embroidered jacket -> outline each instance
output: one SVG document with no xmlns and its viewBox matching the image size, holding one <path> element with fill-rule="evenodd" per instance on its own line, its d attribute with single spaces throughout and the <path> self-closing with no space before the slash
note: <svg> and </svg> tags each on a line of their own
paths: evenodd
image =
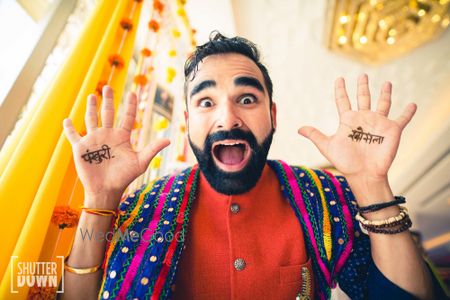
<svg viewBox="0 0 450 300">
<path fill-rule="evenodd" d="M 108 246 L 105 258 L 103 283 L 99 295 L 101 299 L 115 298 L 122 299 L 168 299 L 171 295 L 179 259 L 183 250 L 185 234 L 189 234 L 188 229 L 190 207 L 195 198 L 199 174 L 199 169 L 195 166 L 178 174 L 164 177 L 144 186 L 121 202 L 114 226 L 116 232 L 115 237 Z M 315 286 L 314 296 L 318 299 L 329 299 L 331 290 L 338 282 L 341 289 L 352 299 L 363 299 L 368 297 L 368 278 L 369 266 L 374 266 L 371 259 L 369 238 L 362 233 L 358 224 L 354 217 L 356 213 L 356 201 L 344 177 L 334 175 L 324 170 L 312 170 L 305 167 L 292 167 L 281 161 L 267 161 L 276 173 L 284 195 L 295 212 L 304 235 L 305 245 L 313 263 Z"/>
</svg>

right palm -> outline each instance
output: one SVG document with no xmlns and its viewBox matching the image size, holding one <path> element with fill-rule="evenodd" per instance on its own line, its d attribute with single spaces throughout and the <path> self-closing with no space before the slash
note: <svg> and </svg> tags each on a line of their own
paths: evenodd
<svg viewBox="0 0 450 300">
<path fill-rule="evenodd" d="M 112 89 L 106 86 L 103 90 L 103 100 L 101 112 L 102 127 L 98 127 L 96 95 L 89 95 L 85 118 L 87 134 L 81 138 L 74 128 L 70 119 L 64 120 L 64 131 L 72 146 L 76 170 L 85 190 L 85 194 L 94 197 L 101 194 L 112 195 L 120 195 L 131 182 L 145 171 L 152 158 L 170 143 L 167 139 L 156 140 L 139 152 L 134 151 L 130 142 L 130 133 L 135 121 L 136 109 L 136 97 L 134 93 L 128 94 L 124 119 L 120 127 L 113 128 L 114 117 L 113 94 Z M 117 206 L 118 199 L 114 199 L 110 206 Z M 89 160 L 88 153 L 92 153 Z M 104 156 L 95 156 L 96 153 Z"/>
</svg>

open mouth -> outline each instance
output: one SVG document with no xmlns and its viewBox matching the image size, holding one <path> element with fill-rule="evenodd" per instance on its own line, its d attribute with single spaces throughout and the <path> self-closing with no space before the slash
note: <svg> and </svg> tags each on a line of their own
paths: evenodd
<svg viewBox="0 0 450 300">
<path fill-rule="evenodd" d="M 239 171 L 245 167 L 250 157 L 251 152 L 249 144 L 244 140 L 224 140 L 216 142 L 212 145 L 212 154 L 215 162 L 218 167 L 223 170 L 229 172 Z"/>
</svg>

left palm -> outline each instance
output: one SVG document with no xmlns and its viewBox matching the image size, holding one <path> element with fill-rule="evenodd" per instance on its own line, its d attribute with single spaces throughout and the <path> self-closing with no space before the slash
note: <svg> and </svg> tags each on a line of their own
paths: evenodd
<svg viewBox="0 0 450 300">
<path fill-rule="evenodd" d="M 373 178 L 382 178 L 386 176 L 389 169 L 397 152 L 402 131 L 412 118 L 416 110 L 416 105 L 412 103 L 407 106 L 404 112 L 399 118 L 392 120 L 388 118 L 391 102 L 391 85 L 388 81 L 382 87 L 376 111 L 371 111 L 371 102 L 367 75 L 361 75 L 358 80 L 358 89 L 357 96 L 358 110 L 352 110 L 347 94 L 344 79 L 338 78 L 335 83 L 335 97 L 340 120 L 337 132 L 331 136 L 327 136 L 315 128 L 306 126 L 299 129 L 300 134 L 310 139 L 324 156 L 345 176 L 369 176 Z M 360 135 L 358 139 L 350 137 L 354 132 Z M 376 136 L 383 137 L 381 143 Z"/>
</svg>

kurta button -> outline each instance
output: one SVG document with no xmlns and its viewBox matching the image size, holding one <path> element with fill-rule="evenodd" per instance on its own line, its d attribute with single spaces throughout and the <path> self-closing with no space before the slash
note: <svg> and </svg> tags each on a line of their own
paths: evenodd
<svg viewBox="0 0 450 300">
<path fill-rule="evenodd" d="M 240 210 L 240 206 L 238 204 L 234 203 L 232 203 L 230 208 L 232 213 L 237 214 Z"/>
<path fill-rule="evenodd" d="M 241 258 L 239 258 L 234 261 L 234 266 L 237 271 L 241 271 L 245 269 L 246 265 L 245 260 Z"/>
</svg>

